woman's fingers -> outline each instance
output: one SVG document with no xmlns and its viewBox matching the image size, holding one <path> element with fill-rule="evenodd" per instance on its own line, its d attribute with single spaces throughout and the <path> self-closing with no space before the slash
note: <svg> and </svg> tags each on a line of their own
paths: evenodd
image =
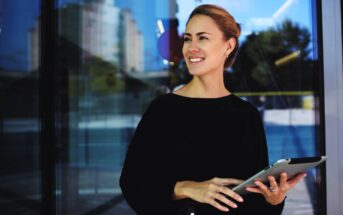
<svg viewBox="0 0 343 215">
<path fill-rule="evenodd" d="M 299 181 L 306 177 L 307 174 L 306 173 L 302 173 L 300 174 L 299 174 L 292 178 L 287 182 L 289 187 L 289 189 L 293 187 L 298 183 L 299 183 Z"/>
<path fill-rule="evenodd" d="M 233 202 L 229 200 L 225 197 L 219 193 L 215 193 L 214 196 L 214 198 L 220 201 L 233 208 L 237 208 L 238 206 Z"/>
<path fill-rule="evenodd" d="M 288 177 L 286 173 L 281 173 L 280 180 L 280 186 L 281 188 L 285 188 L 287 184 L 287 179 Z"/>
<path fill-rule="evenodd" d="M 243 198 L 239 195 L 228 188 L 227 187 L 213 184 L 211 184 L 209 188 L 211 190 L 209 194 L 210 198 L 209 197 L 208 203 L 209 203 L 220 210 L 224 211 L 228 211 L 228 209 L 229 208 L 225 207 L 216 201 L 217 200 L 228 206 L 233 208 L 237 208 L 238 207 L 236 203 L 233 201 L 228 199 L 227 196 L 229 196 L 235 200 L 239 202 L 243 202 Z"/>
<path fill-rule="evenodd" d="M 221 193 L 225 194 L 225 195 L 229 196 L 239 202 L 243 202 L 243 198 L 241 196 L 234 192 L 230 189 L 224 186 L 220 186 L 218 191 Z"/>
<path fill-rule="evenodd" d="M 295 186 L 299 181 L 303 179 L 306 175 L 305 173 L 299 174 L 292 178 L 288 180 L 287 174 L 283 172 L 280 176 L 279 184 L 276 180 L 274 176 L 268 176 L 269 186 L 266 185 L 260 181 L 255 181 L 255 183 L 256 187 L 247 187 L 246 190 L 250 192 L 257 193 L 261 194 L 266 198 L 267 202 L 273 205 L 280 204 L 285 198 L 286 192 Z"/>
<path fill-rule="evenodd" d="M 269 187 L 268 187 L 263 183 L 259 181 L 255 181 L 255 183 L 262 192 L 259 192 L 266 196 L 270 196 L 274 194 L 274 195 L 279 193 L 280 189 L 281 189 L 282 192 L 285 192 L 287 188 L 279 186 L 274 176 L 270 176 L 268 177 L 269 183 Z M 286 175 L 286 179 L 287 181 L 287 177 Z"/>
<path fill-rule="evenodd" d="M 280 177 L 280 188 L 285 192 L 292 188 L 303 179 L 307 175 L 306 173 L 302 173 L 295 176 L 290 179 L 288 179 L 288 177 L 286 173 L 282 173 Z"/>
<path fill-rule="evenodd" d="M 267 197 L 270 193 L 270 191 L 268 187 L 261 182 L 259 181 L 255 181 L 255 183 L 254 181 L 255 185 L 259 186 L 257 187 L 262 191 L 263 195 L 264 193 Z"/>
<path fill-rule="evenodd" d="M 222 211 L 229 211 L 229 207 L 236 208 L 238 207 L 235 201 L 239 202 L 243 202 L 243 198 L 239 195 L 231 190 L 225 185 L 235 184 L 239 184 L 244 181 L 238 179 L 224 178 L 213 178 L 210 180 L 198 183 L 194 183 L 195 187 L 193 185 L 189 196 L 193 199 L 200 202 L 207 203 L 218 209 Z M 233 198 L 231 199 L 227 197 Z"/>
<path fill-rule="evenodd" d="M 277 192 L 279 188 L 277 183 L 275 179 L 275 177 L 271 176 L 268 177 L 268 178 L 270 186 L 269 189 L 269 191 L 273 192 Z"/>
<path fill-rule="evenodd" d="M 230 210 L 226 207 L 225 207 L 217 202 L 216 203 L 215 199 L 211 199 L 209 200 L 209 204 L 210 204 L 214 207 L 222 211 L 228 211 Z"/>
<path fill-rule="evenodd" d="M 252 187 L 247 187 L 246 190 L 250 192 L 262 194 L 264 193 L 258 188 Z"/>
</svg>

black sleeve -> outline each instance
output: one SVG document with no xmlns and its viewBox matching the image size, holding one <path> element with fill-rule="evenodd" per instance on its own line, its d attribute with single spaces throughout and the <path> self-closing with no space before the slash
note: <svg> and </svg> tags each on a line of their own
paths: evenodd
<svg viewBox="0 0 343 215">
<path fill-rule="evenodd" d="M 137 127 L 127 151 L 126 157 L 120 179 L 120 185 L 123 195 L 130 206 L 140 215 L 168 214 L 172 214 L 173 203 L 172 196 L 176 182 L 173 178 L 169 166 L 168 152 L 167 148 L 164 144 L 166 126 L 167 122 L 164 121 L 163 112 L 163 108 L 155 101 L 153 101 L 144 114 Z"/>
<path fill-rule="evenodd" d="M 254 151 L 254 172 L 256 173 L 264 168 L 269 165 L 267 144 L 266 139 L 263 123 L 258 111 L 254 108 L 250 121 L 251 126 L 250 131 L 250 140 L 253 145 Z M 259 194 L 252 193 L 244 196 L 245 202 L 246 204 L 243 203 L 244 207 L 244 210 L 247 210 L 247 212 L 242 214 L 253 214 L 258 212 L 258 214 L 279 215 L 281 214 L 284 206 L 285 201 L 275 206 L 268 203 L 265 199 L 263 195 Z"/>
</svg>

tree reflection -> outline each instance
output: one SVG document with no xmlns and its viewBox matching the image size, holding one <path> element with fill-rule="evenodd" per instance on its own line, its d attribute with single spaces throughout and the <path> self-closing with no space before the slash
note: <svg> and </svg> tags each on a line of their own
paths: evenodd
<svg viewBox="0 0 343 215">
<path fill-rule="evenodd" d="M 233 88 L 233 90 L 242 92 L 247 91 L 299 91 L 312 90 L 313 86 L 313 61 L 309 56 L 311 52 L 310 46 L 310 34 L 308 30 L 289 20 L 287 20 L 278 26 L 258 33 L 254 33 L 248 36 L 241 46 L 235 63 L 232 68 L 232 72 L 227 74 L 228 84 L 229 88 Z"/>
</svg>

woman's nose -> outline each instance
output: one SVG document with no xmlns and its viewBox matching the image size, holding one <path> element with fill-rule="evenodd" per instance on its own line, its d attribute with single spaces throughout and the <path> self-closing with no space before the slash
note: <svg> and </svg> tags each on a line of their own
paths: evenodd
<svg viewBox="0 0 343 215">
<path fill-rule="evenodd" d="M 188 51 L 192 53 L 196 53 L 200 51 L 200 50 L 196 42 L 192 42 L 188 48 Z"/>
</svg>

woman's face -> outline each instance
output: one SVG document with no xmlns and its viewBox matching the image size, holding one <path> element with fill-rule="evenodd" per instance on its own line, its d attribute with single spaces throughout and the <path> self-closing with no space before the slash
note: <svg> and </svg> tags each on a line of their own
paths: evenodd
<svg viewBox="0 0 343 215">
<path fill-rule="evenodd" d="M 193 75 L 204 75 L 210 73 L 216 73 L 222 75 L 223 71 L 224 63 L 228 54 L 232 52 L 232 40 L 225 41 L 223 34 L 216 24 L 213 19 L 207 16 L 203 15 L 196 15 L 190 19 L 186 27 L 186 32 L 184 36 L 183 54 L 190 74 Z"/>
</svg>

